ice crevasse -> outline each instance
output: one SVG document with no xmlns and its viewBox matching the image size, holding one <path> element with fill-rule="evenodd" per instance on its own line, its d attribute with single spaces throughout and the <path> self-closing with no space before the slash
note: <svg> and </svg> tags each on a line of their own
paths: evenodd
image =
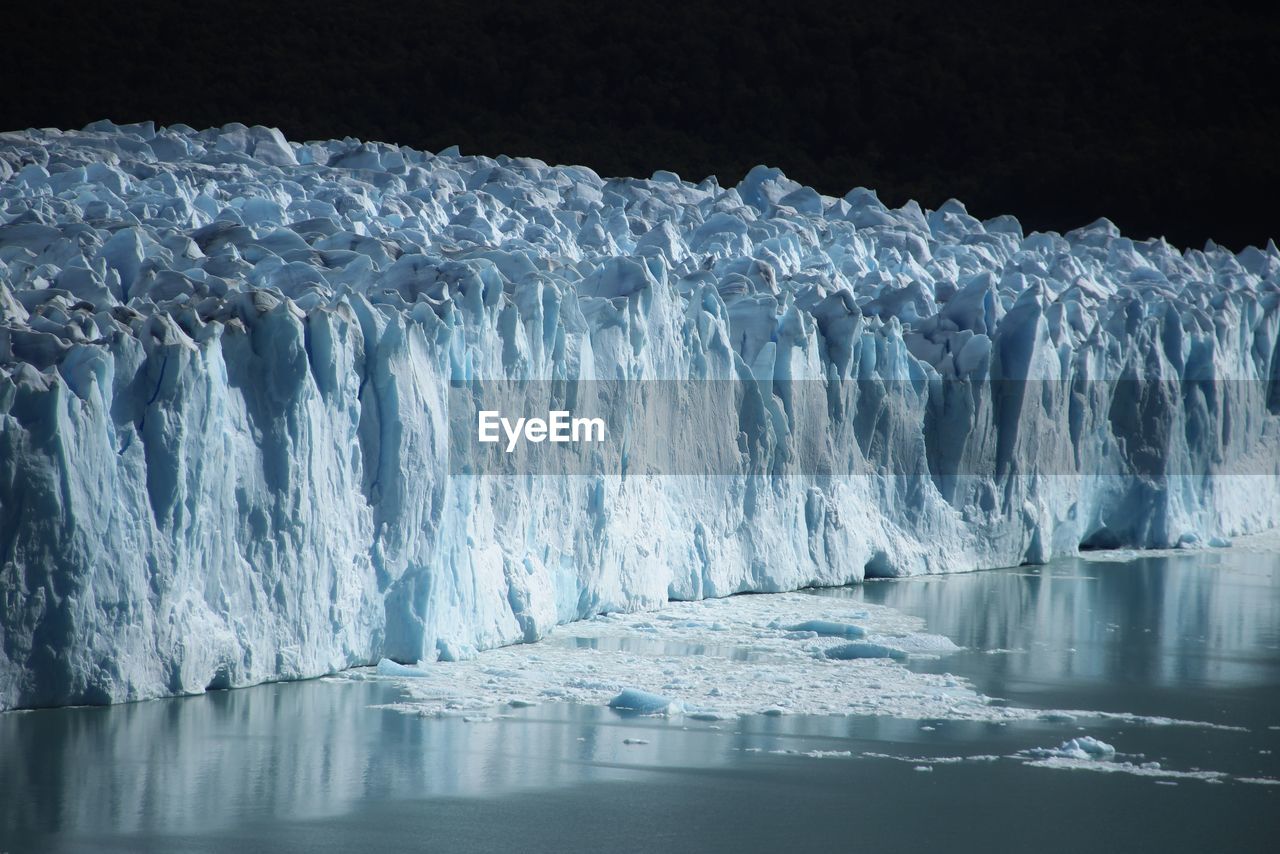
<svg viewBox="0 0 1280 854">
<path fill-rule="evenodd" d="M 1179 250 L 1160 240 L 1131 241 L 1105 220 L 1066 234 L 1024 232 L 1012 216 L 978 221 L 960 205 L 886 207 L 868 189 L 830 198 L 759 166 L 734 188 L 660 172 L 647 179 L 603 179 L 587 168 L 341 140 L 296 144 L 272 129 L 231 125 L 215 130 L 98 123 L 81 130 L 0 133 L 0 707 L 113 702 L 322 674 L 387 658 L 406 663 L 464 657 L 479 649 L 539 638 L 562 621 L 688 599 L 1042 561 L 1090 546 L 1172 547 L 1261 530 L 1280 518 L 1280 252 L 1275 248 Z M 746 390 L 715 417 L 740 422 L 740 466 L 712 473 L 586 472 L 570 476 L 450 471 L 450 388 L 488 380 L 735 380 Z M 830 435 L 814 437 L 787 390 L 800 381 L 825 389 Z M 817 443 L 843 463 L 835 472 L 805 466 L 799 449 Z M 639 418 L 620 442 L 663 428 Z M 897 398 L 876 392 L 882 382 L 908 389 Z"/>
</svg>

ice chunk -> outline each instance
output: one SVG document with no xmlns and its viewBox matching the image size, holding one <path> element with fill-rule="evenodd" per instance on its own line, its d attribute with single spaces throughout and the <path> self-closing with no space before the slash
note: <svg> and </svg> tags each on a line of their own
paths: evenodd
<svg viewBox="0 0 1280 854">
<path fill-rule="evenodd" d="M 667 697 L 632 688 L 626 688 L 609 702 L 609 706 L 613 708 L 648 715 L 669 715 L 680 714 L 684 712 L 684 705 Z"/>
<path fill-rule="evenodd" d="M 379 660 L 376 669 L 377 675 L 396 677 L 425 677 L 431 674 L 422 667 L 401 664 L 384 658 Z"/>
<path fill-rule="evenodd" d="M 827 620 L 808 620 L 788 627 L 788 631 L 797 632 L 811 632 L 819 636 L 833 637 L 862 638 L 866 635 L 865 629 L 857 625 Z"/>
<path fill-rule="evenodd" d="M 823 655 L 829 659 L 846 661 L 864 659 L 889 658 L 902 660 L 907 658 L 907 654 L 901 650 L 883 644 L 868 642 L 854 642 L 825 649 Z"/>
<path fill-rule="evenodd" d="M 1110 760 L 1116 756 L 1116 749 L 1111 745 L 1090 736 L 1081 736 L 1063 742 L 1059 747 L 1050 749 L 1042 748 L 1029 750 L 1027 754 L 1040 758 L 1056 758 L 1080 760 Z"/>
</svg>

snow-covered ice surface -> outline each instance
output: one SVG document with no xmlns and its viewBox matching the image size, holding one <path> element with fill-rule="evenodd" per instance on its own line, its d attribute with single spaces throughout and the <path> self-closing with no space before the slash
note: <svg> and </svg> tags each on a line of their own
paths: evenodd
<svg viewBox="0 0 1280 854">
<path fill-rule="evenodd" d="M 731 718 L 744 714 L 869 714 L 990 720 L 1021 719 L 1036 713 L 994 705 L 964 682 L 951 677 L 914 673 L 887 655 L 854 660 L 833 659 L 825 653 L 849 642 L 790 627 L 815 620 L 865 629 L 869 643 L 906 655 L 943 653 L 956 648 L 948 639 L 923 632 L 922 621 L 876 605 L 850 612 L 835 602 L 800 592 L 675 603 L 658 612 L 610 614 L 566 625 L 539 643 L 488 650 L 467 661 L 426 664 L 402 683 L 408 697 L 398 708 L 417 714 L 461 714 L 521 702 L 565 701 L 622 708 L 645 714 L 687 715 L 698 719 Z M 375 673 L 384 676 L 403 676 L 399 665 L 383 661 Z"/>
<path fill-rule="evenodd" d="M 913 719 L 1006 722 L 1035 720 L 1056 722 L 1099 721 L 1227 729 L 1225 725 L 1145 715 L 1079 710 L 1045 710 L 1013 706 L 979 693 L 967 680 L 955 676 L 913 671 L 904 664 L 913 657 L 945 655 L 958 649 L 949 638 L 927 632 L 922 620 L 883 606 L 865 605 L 852 612 L 838 600 L 800 592 L 675 603 L 656 613 L 611 614 L 569 624 L 540 642 L 485 651 L 470 659 L 408 668 L 385 659 L 373 670 L 353 670 L 348 679 L 395 677 L 407 695 L 394 709 L 422 716 L 464 715 L 545 702 L 569 702 L 612 707 L 641 714 L 709 720 L 730 719 L 749 714 L 876 715 Z M 831 654 L 850 644 L 846 640 L 790 628 L 805 621 L 862 628 L 874 655 Z"/>
<path fill-rule="evenodd" d="M 839 600 L 800 592 L 680 603 L 654 614 L 614 614 L 572 623 L 540 642 L 485 651 L 468 660 L 407 667 L 384 660 L 374 669 L 352 670 L 341 679 L 391 679 L 404 692 L 401 700 L 382 707 L 420 717 L 459 717 L 468 722 L 490 724 L 511 709 L 562 702 L 611 707 L 621 713 L 665 720 L 665 727 L 650 729 L 655 740 L 698 720 L 731 722 L 745 715 L 870 715 L 931 722 L 920 729 L 932 732 L 942 721 L 1051 725 L 1074 731 L 1086 726 L 1171 727 L 1199 730 L 1247 733 L 1245 727 L 1128 713 L 1019 707 L 979 693 L 968 680 L 953 675 L 914 671 L 906 665 L 912 657 L 945 655 L 958 649 L 948 638 L 929 633 L 921 620 L 883 606 L 842 607 Z M 1092 735 L 1074 735 L 1052 748 L 1029 748 L 1005 755 L 985 753 L 925 756 L 881 752 L 778 747 L 767 752 L 817 759 L 865 758 L 895 760 L 929 771 L 934 765 L 1004 761 L 1052 770 L 1120 773 L 1169 781 L 1238 782 L 1268 786 L 1274 778 L 1242 776 L 1202 768 L 1178 769 L 1138 754 L 1128 754 Z M 870 644 L 900 653 L 867 657 L 831 656 L 830 652 L 848 644 L 838 637 L 791 629 L 798 622 L 862 628 Z"/>
<path fill-rule="evenodd" d="M 134 699 L 327 673 L 356 665 L 464 659 L 483 649 L 542 637 L 557 623 L 684 600 L 1048 560 L 1086 545 L 1158 548 L 1204 544 L 1269 527 L 1280 514 L 1278 249 L 1179 251 L 1161 241 L 1132 242 L 1104 220 L 1070 234 L 1026 234 L 1011 216 L 977 221 L 958 203 L 888 209 L 867 189 L 827 198 L 761 166 L 732 188 L 658 172 L 650 179 L 602 179 L 589 169 L 340 140 L 300 145 L 267 128 L 232 125 L 216 130 L 99 123 L 82 130 L 0 134 L 0 708 Z M 737 421 L 742 459 L 715 477 L 598 473 L 563 478 L 450 474 L 450 387 L 497 380 L 736 380 L 746 387 L 715 419 Z M 814 437 L 788 383 L 820 383 L 831 433 Z M 910 687 L 923 708 L 985 705 L 959 686 Z M 892 660 L 798 656 L 823 675 L 892 667 Z M 664 426 L 640 422 L 616 438 L 628 448 Z M 835 473 L 805 467 L 815 443 Z"/>
</svg>

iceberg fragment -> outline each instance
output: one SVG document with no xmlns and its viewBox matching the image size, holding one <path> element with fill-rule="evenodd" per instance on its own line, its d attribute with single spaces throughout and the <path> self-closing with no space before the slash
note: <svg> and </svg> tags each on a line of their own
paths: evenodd
<svg viewBox="0 0 1280 854">
<path fill-rule="evenodd" d="M 819 636 L 855 638 L 863 638 L 866 634 L 865 628 L 852 624 L 821 620 L 808 620 L 788 627 L 788 631 L 797 632 L 811 632 Z"/>
<path fill-rule="evenodd" d="M 667 697 L 632 688 L 626 688 L 609 702 L 609 707 L 645 715 L 675 715 L 684 713 L 684 705 Z"/>
<path fill-rule="evenodd" d="M 1116 750 L 1112 745 L 1090 736 L 1082 736 L 1067 740 L 1057 748 L 1048 749 L 1040 748 L 1030 750 L 1026 753 L 1037 758 L 1055 758 L 1081 760 L 1110 760 L 1116 756 Z"/>
<path fill-rule="evenodd" d="M 828 648 L 822 652 L 823 656 L 829 659 L 843 661 L 883 658 L 906 659 L 908 654 L 901 650 L 879 643 L 858 641 Z"/>
</svg>

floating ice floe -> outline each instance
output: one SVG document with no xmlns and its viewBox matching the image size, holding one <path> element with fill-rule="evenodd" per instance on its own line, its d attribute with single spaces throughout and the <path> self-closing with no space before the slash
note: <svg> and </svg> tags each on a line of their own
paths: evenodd
<svg viewBox="0 0 1280 854">
<path fill-rule="evenodd" d="M 1116 754 L 1115 748 L 1109 744 L 1089 736 L 1083 736 L 1070 739 L 1056 748 L 1038 748 L 1027 751 L 1028 755 L 1041 759 L 1058 758 L 1084 761 L 1095 760 L 1109 760 L 1114 758 Z"/>
<path fill-rule="evenodd" d="M 839 599 L 803 593 L 789 593 L 670 604 L 661 621 L 646 613 L 612 614 L 570 624 L 538 643 L 483 651 L 467 661 L 420 663 L 412 674 L 391 674 L 405 695 L 389 707 L 412 715 L 441 716 L 496 710 L 513 702 L 567 702 L 616 708 L 620 713 L 695 720 L 725 720 L 747 715 L 875 715 L 922 720 L 1097 722 L 1237 730 L 1231 726 L 1154 716 L 1082 710 L 1049 710 L 1015 707 L 981 694 L 965 678 L 913 670 L 909 660 L 958 648 L 948 639 L 928 632 L 922 620 L 884 606 L 860 604 L 855 616 Z M 841 637 L 792 632 L 790 628 L 810 620 L 863 627 L 869 640 L 850 642 Z M 843 652 L 851 643 L 871 646 L 887 654 L 867 657 Z M 348 679 L 385 678 L 381 669 L 352 671 Z M 1067 744 L 1084 752 L 1095 744 L 1093 739 L 1084 736 Z"/>
</svg>

